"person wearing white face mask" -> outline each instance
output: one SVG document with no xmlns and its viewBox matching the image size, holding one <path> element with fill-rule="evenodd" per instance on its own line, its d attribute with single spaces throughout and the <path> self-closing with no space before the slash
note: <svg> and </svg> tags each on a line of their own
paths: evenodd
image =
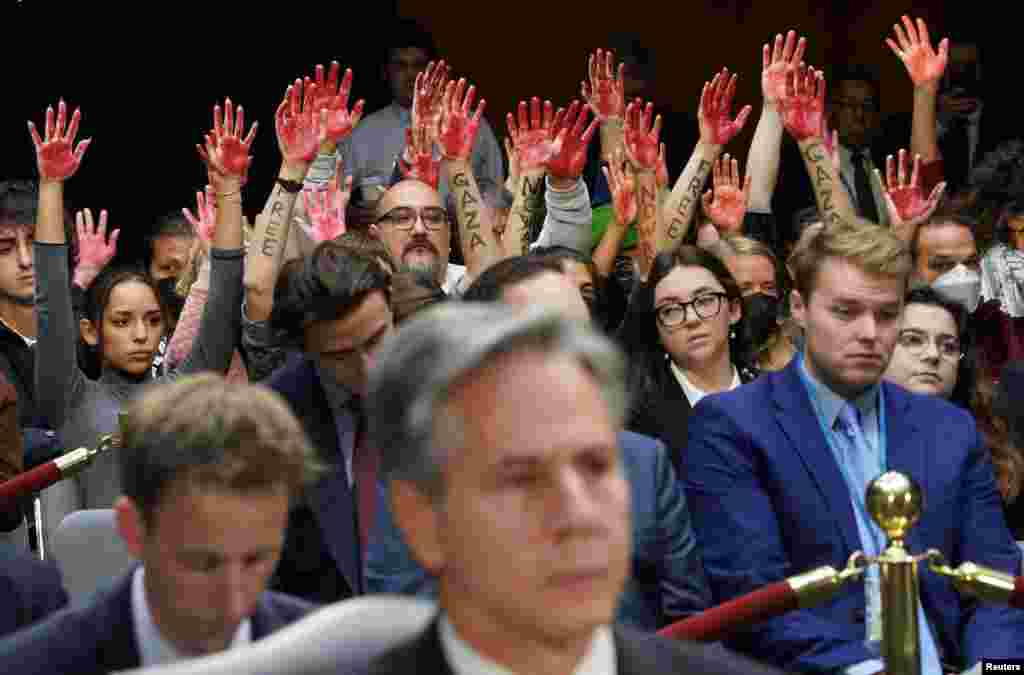
<svg viewBox="0 0 1024 675">
<path fill-rule="evenodd" d="M 933 282 L 931 287 L 944 298 L 961 306 L 970 314 L 974 313 L 979 305 L 982 285 L 981 276 L 977 270 L 969 267 L 963 263 L 959 263 L 949 271 L 944 273 Z"/>
</svg>

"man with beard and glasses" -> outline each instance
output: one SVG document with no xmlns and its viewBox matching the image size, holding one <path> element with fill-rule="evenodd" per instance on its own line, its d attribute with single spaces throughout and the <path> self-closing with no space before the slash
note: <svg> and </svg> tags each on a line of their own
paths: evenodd
<svg viewBox="0 0 1024 675">
<path fill-rule="evenodd" d="M 401 181 L 387 190 L 377 203 L 375 223 L 370 226 L 370 231 L 382 240 L 400 269 L 427 273 L 438 283 L 447 294 L 459 294 L 464 287 L 464 278 L 468 272 L 466 267 L 449 262 L 451 247 L 451 228 L 448 216 L 439 193 L 427 184 L 418 180 L 410 179 Z"/>
</svg>

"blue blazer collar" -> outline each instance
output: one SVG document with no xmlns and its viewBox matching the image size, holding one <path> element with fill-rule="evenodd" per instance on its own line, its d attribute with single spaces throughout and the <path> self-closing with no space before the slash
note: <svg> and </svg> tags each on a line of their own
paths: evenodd
<svg viewBox="0 0 1024 675">
<path fill-rule="evenodd" d="M 805 386 L 798 371 L 799 361 L 795 357 L 783 371 L 770 375 L 777 420 L 816 485 L 823 500 L 831 513 L 848 552 L 862 549 L 847 485 L 836 463 L 818 421 Z M 914 414 L 911 395 L 897 386 L 883 382 L 887 433 L 887 469 L 905 473 L 918 482 L 927 495 L 928 481 L 924 450 L 919 432 L 920 424 Z M 913 548 L 916 541 L 912 529 L 907 544 Z"/>
</svg>

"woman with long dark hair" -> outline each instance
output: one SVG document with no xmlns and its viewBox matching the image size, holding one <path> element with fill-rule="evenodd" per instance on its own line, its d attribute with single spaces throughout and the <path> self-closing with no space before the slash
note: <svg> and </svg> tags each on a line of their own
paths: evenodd
<svg viewBox="0 0 1024 675">
<path fill-rule="evenodd" d="M 630 389 L 633 403 L 629 425 L 631 430 L 658 438 L 666 443 L 677 466 L 686 444 L 687 419 L 693 407 L 706 395 L 729 390 L 756 377 L 757 372 L 752 366 L 752 351 L 741 325 L 743 308 L 741 292 L 734 278 L 722 261 L 712 254 L 694 246 L 682 246 L 676 252 L 658 254 L 647 281 L 639 284 L 632 297 L 627 315 L 620 329 L 620 338 L 630 357 Z"/>
</svg>

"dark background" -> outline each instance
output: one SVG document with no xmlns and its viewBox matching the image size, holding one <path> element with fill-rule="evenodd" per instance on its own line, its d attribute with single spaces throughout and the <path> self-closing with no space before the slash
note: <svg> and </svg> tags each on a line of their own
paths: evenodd
<svg viewBox="0 0 1024 675">
<path fill-rule="evenodd" d="M 1012 9 L 991 12 L 995 3 L 800 1 L 709 0 L 697 3 L 507 5 L 499 3 L 389 0 L 360 3 L 85 3 L 0 0 L 0 54 L 3 66 L 0 120 L 6 130 L 0 153 L 0 178 L 35 176 L 34 155 L 25 123 L 29 118 L 42 125 L 45 107 L 61 97 L 84 112 L 80 138 L 95 138 L 78 175 L 67 184 L 71 207 L 109 208 L 113 225 L 122 228 L 122 254 L 133 255 L 158 215 L 194 205 L 194 192 L 206 183 L 194 146 L 212 123 L 212 106 L 227 96 L 246 109 L 247 119 L 260 121 L 244 208 L 251 218 L 261 207 L 279 164 L 272 115 L 290 80 L 311 73 L 315 64 L 336 60 L 355 71 L 354 96 L 366 98 L 369 112 L 388 102 L 388 95 L 379 70 L 389 19 L 397 14 L 417 19 L 433 32 L 439 48 L 458 74 L 472 79 L 488 102 L 487 117 L 498 136 L 504 136 L 504 115 L 521 98 L 537 95 L 563 103 L 577 96 L 589 51 L 603 45 L 612 33 L 635 33 L 651 49 L 656 65 L 655 99 L 660 109 L 694 113 L 702 82 L 725 64 L 741 74 L 736 107 L 749 103 L 756 108 L 745 130 L 729 149 L 744 159 L 759 111 L 760 44 L 791 27 L 809 37 L 808 63 L 819 66 L 851 59 L 868 64 L 880 72 L 884 113 L 909 112 L 912 92 L 902 65 L 883 43 L 902 12 L 927 19 L 935 40 L 952 32 L 979 35 L 985 44 L 985 79 L 997 105 L 1013 105 L 1019 86 L 1018 38 L 1009 33 L 1017 23 Z M 670 156 L 690 149 L 669 148 Z"/>
</svg>

